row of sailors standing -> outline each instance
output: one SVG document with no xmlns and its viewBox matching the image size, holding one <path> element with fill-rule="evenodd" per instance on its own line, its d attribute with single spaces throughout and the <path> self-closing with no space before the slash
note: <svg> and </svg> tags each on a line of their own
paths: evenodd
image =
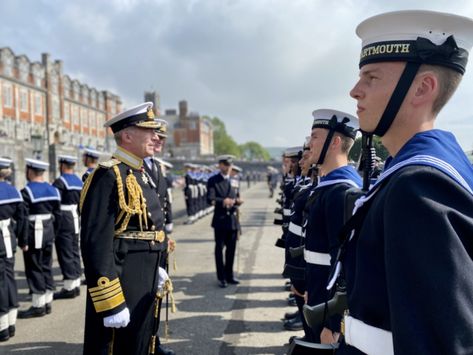
<svg viewBox="0 0 473 355">
<path fill-rule="evenodd" d="M 184 194 L 188 219 L 185 223 L 187 224 L 191 224 L 203 217 L 213 212 L 214 206 L 210 205 L 207 200 L 207 185 L 209 178 L 219 173 L 219 170 L 215 169 L 215 167 L 195 164 L 191 163 L 186 163 L 184 167 L 186 171 L 184 178 Z M 234 165 L 232 169 L 232 176 L 231 178 L 232 186 L 240 188 L 241 180 L 239 175 L 243 170 L 239 167 Z"/>
<path fill-rule="evenodd" d="M 359 118 L 337 110 L 316 110 L 308 142 L 298 155 L 285 155 L 292 158 L 282 195 L 283 235 L 276 244 L 286 249 L 284 275 L 290 278 L 303 324 L 304 337 L 290 339 L 289 354 L 313 353 L 318 354 L 471 354 L 473 347 L 473 285 L 471 274 L 473 267 L 471 240 L 473 233 L 473 167 L 452 134 L 433 128 L 437 115 L 447 100 L 437 101 L 444 94 L 452 95 L 465 70 L 469 48 L 473 46 L 473 20 L 455 15 L 424 11 L 404 11 L 378 15 L 363 22 L 356 30 L 364 45 L 360 62 L 360 79 L 350 93 L 358 102 Z M 348 155 L 359 127 L 367 141 L 374 135 L 380 136 L 390 154 L 379 177 L 368 187 L 371 176 L 366 168 L 363 182 L 354 168 L 348 164 Z M 401 42 L 404 50 L 386 52 L 378 49 L 393 48 Z"/>
</svg>

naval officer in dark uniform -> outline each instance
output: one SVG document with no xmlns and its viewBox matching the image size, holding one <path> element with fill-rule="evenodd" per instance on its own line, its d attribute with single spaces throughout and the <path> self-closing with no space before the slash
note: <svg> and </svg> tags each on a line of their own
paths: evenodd
<svg viewBox="0 0 473 355">
<path fill-rule="evenodd" d="M 27 234 L 28 222 L 26 210 L 21 194 L 16 188 L 9 184 L 6 180 L 12 173 L 11 167 L 12 161 L 9 159 L 0 158 L 0 342 L 7 340 L 15 335 L 16 327 L 16 321 L 18 310 L 18 299 L 17 286 L 14 274 L 15 254 L 17 245 L 21 248 L 25 248 L 27 244 Z"/>
<path fill-rule="evenodd" d="M 111 160 L 100 164 L 87 179 L 82 192 L 80 204 L 81 212 L 81 247 L 88 290 L 87 294 L 84 354 L 170 354 L 174 353 L 156 342 L 161 301 L 167 292 L 171 292 L 172 286 L 165 270 L 160 267 L 163 253 L 168 248 L 165 238 L 163 209 L 152 180 L 143 165 L 143 159 L 154 154 L 155 143 L 159 138 L 155 132 L 157 127 L 152 109 L 152 103 L 144 103 L 128 110 L 107 121 L 105 126 L 110 127 L 115 136 L 118 147 Z"/>
<path fill-rule="evenodd" d="M 57 189 L 44 180 L 44 174 L 50 165 L 42 161 L 31 159 L 26 159 L 26 175 L 28 182 L 21 192 L 28 212 L 29 225 L 28 230 L 28 245 L 23 248 L 25 268 L 25 274 L 32 297 L 32 306 L 26 310 L 19 311 L 18 318 L 24 318 L 39 317 L 51 313 L 53 296 L 55 285 L 52 272 L 53 252 L 53 243 L 61 222 L 60 195 Z"/>
<path fill-rule="evenodd" d="M 79 221 L 78 208 L 83 182 L 73 171 L 77 161 L 76 157 L 61 154 L 58 158 L 60 172 L 60 176 L 53 182 L 53 186 L 57 188 L 61 196 L 61 223 L 55 239 L 56 252 L 63 277 L 64 285 L 62 289 L 54 294 L 54 299 L 63 299 L 74 298 L 80 294 L 80 288 L 81 264 L 79 246 Z"/>
<path fill-rule="evenodd" d="M 465 71 L 469 51 L 473 43 L 473 20 L 456 15 L 427 11 L 401 11 L 378 15 L 364 21 L 357 28 L 357 34 L 362 40 L 359 80 L 350 93 L 357 103 L 360 126 L 363 131 L 378 135 L 391 156 L 378 180 L 365 197 L 358 200 L 352 226 L 354 233 L 347 233 L 341 259 L 346 279 L 349 310 L 344 318 L 345 341 L 338 352 L 343 354 L 472 354 L 473 347 L 473 169 L 462 149 L 451 133 L 434 128 L 438 113 L 455 91 Z"/>
<path fill-rule="evenodd" d="M 217 273 L 217 277 L 220 287 L 225 288 L 229 284 L 239 284 L 239 281 L 234 277 L 233 266 L 237 240 L 240 227 L 237 215 L 237 208 L 243 202 L 240 198 L 234 186 L 232 186 L 230 174 L 232 167 L 233 157 L 229 155 L 224 155 L 217 158 L 220 171 L 220 173 L 211 177 L 208 181 L 207 190 L 207 198 L 209 203 L 215 206 L 214 215 L 212 221 L 212 227 L 214 228 L 215 242 L 215 257 Z M 223 257 L 223 248 L 226 247 L 225 254 L 225 261 Z"/>
</svg>

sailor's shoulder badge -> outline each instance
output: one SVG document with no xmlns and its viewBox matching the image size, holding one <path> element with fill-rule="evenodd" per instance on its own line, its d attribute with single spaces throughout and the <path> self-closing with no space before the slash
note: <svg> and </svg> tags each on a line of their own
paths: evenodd
<svg viewBox="0 0 473 355">
<path fill-rule="evenodd" d="M 99 166 L 104 168 L 109 169 L 116 165 L 120 164 L 120 160 L 112 158 L 112 159 L 99 163 Z"/>
</svg>

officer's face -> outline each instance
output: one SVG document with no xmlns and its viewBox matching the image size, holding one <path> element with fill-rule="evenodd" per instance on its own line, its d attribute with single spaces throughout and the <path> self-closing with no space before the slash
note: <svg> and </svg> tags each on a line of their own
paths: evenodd
<svg viewBox="0 0 473 355">
<path fill-rule="evenodd" d="M 157 138 L 156 142 L 155 140 L 154 153 L 160 153 L 162 150 L 165 142 L 165 138 L 161 137 L 158 134 Z"/>
<path fill-rule="evenodd" d="M 222 174 L 227 175 L 231 172 L 231 165 L 223 163 L 219 163 L 219 168 Z"/>
<path fill-rule="evenodd" d="M 364 131 L 369 132 L 373 132 L 376 127 L 397 84 L 405 66 L 404 62 L 385 62 L 383 63 L 375 63 L 364 65 L 361 69 L 359 75 L 359 80 L 350 92 L 350 96 L 357 100 L 357 112 L 360 122 L 360 128 Z"/>
<path fill-rule="evenodd" d="M 128 136 L 128 141 L 130 145 L 129 151 L 141 158 L 144 158 L 153 155 L 156 142 L 159 138 L 153 129 L 142 128 L 138 127 L 133 127 L 135 128 L 127 132 Z"/>
<path fill-rule="evenodd" d="M 310 159 L 311 163 L 314 163 L 318 161 L 321 152 L 328 134 L 328 130 L 320 128 L 314 128 L 313 130 L 312 128 L 311 136 L 309 144 L 310 150 Z"/>
</svg>

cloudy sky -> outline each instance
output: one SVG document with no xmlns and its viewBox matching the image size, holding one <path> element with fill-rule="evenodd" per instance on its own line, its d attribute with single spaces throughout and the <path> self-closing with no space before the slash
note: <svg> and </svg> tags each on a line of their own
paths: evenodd
<svg viewBox="0 0 473 355">
<path fill-rule="evenodd" d="M 319 108 L 334 108 L 354 113 L 356 104 L 347 94 L 357 79 L 360 42 L 354 33 L 356 25 L 365 18 L 386 11 L 417 8 L 451 12 L 473 17 L 473 0 L 409 0 L 340 0 L 336 2 L 321 0 L 196 0 L 0 0 L 0 47 L 8 46 L 17 54 L 26 54 L 32 61 L 39 60 L 43 52 L 51 53 L 52 59 L 63 59 L 67 74 L 99 89 L 108 89 L 120 95 L 126 107 L 142 102 L 144 90 L 155 89 L 161 94 L 161 109 L 176 108 L 179 100 L 186 99 L 192 111 L 222 118 L 230 132 L 239 143 L 254 139 L 266 146 L 300 145 L 310 129 L 312 110 Z M 457 94 L 440 116 L 439 127 L 453 131 L 465 149 L 473 149 L 473 71 L 470 67 Z"/>
</svg>

